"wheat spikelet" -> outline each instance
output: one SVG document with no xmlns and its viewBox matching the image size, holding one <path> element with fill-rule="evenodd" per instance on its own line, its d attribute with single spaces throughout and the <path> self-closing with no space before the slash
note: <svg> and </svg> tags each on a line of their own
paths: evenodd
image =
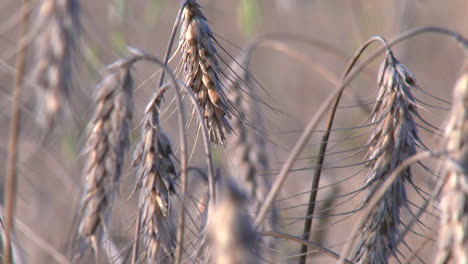
<svg viewBox="0 0 468 264">
<path fill-rule="evenodd" d="M 468 165 L 468 151 L 467 147 L 468 135 L 468 64 L 465 64 L 464 73 L 459 79 L 454 90 L 452 111 L 451 111 L 449 123 L 444 136 L 448 153 L 448 158 L 446 162 L 446 170 L 444 178 L 444 188 L 442 193 L 441 202 L 442 213 L 441 218 L 441 227 L 439 237 L 439 249 L 436 263 L 443 263 L 464 264 L 468 264 L 468 173 L 466 169 Z"/>
<path fill-rule="evenodd" d="M 138 181 L 137 188 L 139 191 L 140 226 L 143 234 L 147 257 L 150 261 L 155 261 L 161 248 L 164 251 L 166 260 L 173 258 L 173 254 L 176 240 L 173 228 L 173 217 L 171 212 L 170 199 L 170 195 L 175 193 L 174 177 L 176 173 L 172 158 L 172 149 L 170 141 L 168 137 L 162 130 L 159 124 L 159 105 L 162 94 L 161 92 L 152 98 L 146 109 L 142 130 L 141 138 L 135 151 L 132 166 L 138 168 Z"/>
<path fill-rule="evenodd" d="M 378 79 L 379 93 L 376 104 L 372 113 L 372 123 L 376 123 L 370 142 L 371 146 L 368 153 L 369 161 L 367 165 L 370 169 L 367 180 L 368 191 L 363 203 L 367 203 L 381 185 L 397 166 L 409 157 L 416 153 L 416 144 L 420 142 L 413 116 L 417 115 L 417 107 L 414 101 L 411 91 L 415 86 L 415 79 L 405 66 L 401 64 L 389 53 L 381 67 Z M 405 188 L 405 182 L 411 182 L 411 170 L 407 167 L 393 183 L 376 208 L 372 210 L 366 221 L 361 227 L 360 239 L 355 249 L 353 260 L 358 263 L 388 263 L 388 258 L 396 253 L 396 243 L 399 239 L 400 207 L 407 207 L 407 196 Z"/>
<path fill-rule="evenodd" d="M 219 74 L 221 70 L 218 60 L 218 54 L 215 45 L 216 41 L 198 3 L 194 0 L 188 0 L 185 5 L 182 16 L 182 27 L 179 42 L 179 48 L 182 53 L 184 81 L 186 85 L 192 89 L 204 115 L 205 123 L 209 130 L 210 141 L 216 144 L 223 144 L 225 140 L 225 135 L 232 130 L 227 119 L 231 117 L 231 108 L 224 92 L 219 78 Z"/>
<path fill-rule="evenodd" d="M 37 110 L 37 116 L 40 123 L 45 127 L 52 127 L 58 115 L 62 108 L 64 101 L 68 96 L 72 81 L 72 71 L 74 60 L 74 56 L 79 28 L 78 12 L 79 8 L 77 0 L 44 0 L 41 6 L 37 23 L 40 29 L 36 43 L 36 62 L 33 70 L 38 109 Z"/>
<path fill-rule="evenodd" d="M 209 234 L 208 239 L 212 254 L 211 256 L 213 263 L 220 264 L 236 264 L 240 263 L 247 264 L 255 264 L 260 262 L 256 251 L 257 245 L 257 239 L 256 232 L 251 224 L 249 215 L 247 211 L 247 197 L 231 182 L 224 185 L 220 192 L 221 198 L 220 202 L 210 209 L 211 212 L 209 217 L 208 230 Z"/>
<path fill-rule="evenodd" d="M 248 56 L 244 55 L 236 61 L 232 62 L 230 67 L 236 76 L 229 83 L 229 90 L 228 97 L 234 107 L 239 113 L 239 118 L 232 120 L 232 126 L 236 133 L 232 133 L 227 137 L 228 147 L 233 166 L 229 166 L 232 175 L 238 175 L 240 178 L 240 186 L 246 191 L 250 198 L 249 208 L 251 212 L 257 212 L 265 198 L 271 186 L 271 184 L 266 176 L 266 171 L 269 165 L 268 160 L 267 149 L 263 135 L 261 135 L 263 128 L 263 122 L 257 102 L 255 102 L 251 76 L 247 69 L 248 65 Z M 272 206 L 268 221 L 265 221 L 262 229 L 270 231 L 277 230 L 277 211 L 275 206 Z M 275 239 L 270 237 L 266 237 L 265 241 L 270 249 L 275 249 Z M 271 254 L 264 254 L 265 257 L 272 262 L 276 262 Z"/>
<path fill-rule="evenodd" d="M 115 186 L 120 177 L 126 150 L 128 149 L 133 105 L 132 99 L 133 85 L 129 64 L 116 69 L 98 85 L 95 97 L 95 108 L 87 132 L 86 146 L 84 150 L 86 155 L 85 180 L 84 193 L 82 199 L 83 213 L 79 228 L 80 236 L 97 251 L 97 246 L 100 239 L 100 234 L 109 212 L 115 190 Z"/>
</svg>

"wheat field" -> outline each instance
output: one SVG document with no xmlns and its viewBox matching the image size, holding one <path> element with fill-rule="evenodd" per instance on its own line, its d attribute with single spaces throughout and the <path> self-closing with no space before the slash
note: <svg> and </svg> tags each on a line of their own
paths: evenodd
<svg viewBox="0 0 468 264">
<path fill-rule="evenodd" d="M 0 191 L 0 235 L 1 263 L 11 264 L 38 263 L 214 263 L 218 264 L 257 263 L 352 263 L 369 264 L 402 263 L 468 264 L 468 113 L 468 2 L 461 0 L 376 1 L 298 0 L 21 0 L 0 1 Z"/>
</svg>

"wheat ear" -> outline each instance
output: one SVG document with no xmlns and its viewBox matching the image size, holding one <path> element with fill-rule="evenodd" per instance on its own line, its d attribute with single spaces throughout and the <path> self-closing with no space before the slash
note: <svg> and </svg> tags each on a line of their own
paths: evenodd
<svg viewBox="0 0 468 264">
<path fill-rule="evenodd" d="M 176 242 L 176 237 L 174 227 L 174 220 L 171 212 L 170 199 L 170 195 L 175 194 L 175 178 L 176 174 L 175 167 L 173 163 L 173 154 L 170 139 L 163 131 L 159 123 L 159 107 L 163 92 L 158 92 L 150 101 L 145 111 L 145 115 L 141 133 L 141 138 L 135 150 L 133 159 L 132 166 L 138 168 L 138 179 L 137 188 L 139 192 L 139 197 L 140 225 L 143 235 L 147 258 L 151 261 L 155 261 L 158 256 L 159 249 L 163 249 L 165 256 L 173 259 Z"/>
<path fill-rule="evenodd" d="M 86 166 L 84 171 L 85 179 L 84 192 L 82 198 L 82 216 L 79 228 L 79 233 L 92 247 L 96 253 L 104 224 L 107 220 L 118 180 L 119 180 L 124 162 L 125 153 L 129 145 L 129 134 L 131 127 L 131 123 L 133 107 L 132 95 L 133 91 L 133 82 L 130 70 L 130 65 L 126 64 L 116 69 L 99 84 L 96 91 L 93 114 L 87 132 L 86 145 L 84 150 L 86 157 Z"/>
<path fill-rule="evenodd" d="M 79 28 L 79 6 L 77 0 L 44 0 L 39 11 L 37 24 L 40 28 L 36 43 L 36 61 L 33 70 L 37 101 L 38 110 L 37 115 L 39 121 L 44 127 L 51 128 L 56 120 L 61 110 L 65 100 L 68 96 L 72 81 L 72 71 L 75 58 L 75 52 Z"/>
<path fill-rule="evenodd" d="M 265 136 L 261 134 L 264 129 L 262 116 L 257 102 L 255 102 L 255 94 L 251 75 L 247 68 L 249 64 L 247 55 L 243 55 L 239 59 L 232 62 L 230 68 L 235 76 L 230 79 L 228 97 L 239 114 L 239 118 L 232 120 L 232 126 L 236 133 L 231 133 L 227 138 L 227 146 L 232 162 L 230 167 L 231 175 L 238 175 L 240 184 L 250 197 L 249 209 L 252 212 L 257 212 L 265 198 L 267 193 L 271 186 L 270 182 L 266 175 L 269 164 Z M 269 214 L 268 221 L 265 221 L 262 227 L 263 230 L 272 231 L 277 230 L 278 220 L 278 212 L 273 204 Z M 265 237 L 265 242 L 272 251 L 275 249 L 275 238 L 269 237 Z M 263 254 L 270 262 L 275 262 L 274 257 L 269 254 Z"/>
<path fill-rule="evenodd" d="M 376 104 L 372 112 L 373 133 L 370 140 L 370 148 L 368 154 L 369 161 L 367 165 L 370 169 L 367 179 L 367 194 L 364 200 L 364 204 L 368 202 L 385 180 L 402 162 L 416 153 L 416 146 L 419 142 L 416 124 L 413 118 L 417 113 L 417 108 L 411 91 L 415 86 L 415 79 L 408 69 L 394 58 L 390 51 L 380 69 L 378 80 L 379 92 Z M 378 206 L 372 211 L 361 227 L 360 238 L 354 252 L 353 260 L 358 263 L 388 263 L 389 257 L 397 253 L 396 244 L 399 239 L 400 209 L 407 206 L 407 196 L 404 183 L 411 182 L 411 171 L 408 167 L 399 176 L 385 194 Z"/>
<path fill-rule="evenodd" d="M 454 90 L 453 99 L 453 104 L 448 125 L 444 137 L 448 155 L 446 162 L 446 170 L 443 177 L 444 183 L 444 187 L 441 196 L 441 228 L 439 234 L 439 248 L 437 256 L 436 263 L 468 264 L 468 174 L 467 170 L 468 162 L 468 151 L 467 147 L 468 135 L 468 64 L 465 64 L 464 72 L 457 82 Z"/>
<path fill-rule="evenodd" d="M 235 264 L 239 263 L 250 264 L 259 263 L 257 248 L 257 234 L 251 223 L 249 215 L 247 211 L 247 197 L 233 182 L 229 182 L 222 185 L 220 192 L 220 202 L 215 205 L 211 204 L 208 226 L 208 239 L 212 254 L 211 256 L 213 263 L 222 264 Z"/>
<path fill-rule="evenodd" d="M 194 0 L 187 0 L 183 10 L 181 24 L 182 24 L 179 41 L 179 48 L 182 53 L 184 83 L 192 89 L 205 118 L 205 123 L 209 130 L 210 141 L 216 144 L 223 144 L 225 140 L 225 135 L 232 130 L 228 120 L 231 116 L 231 107 L 223 89 L 219 76 L 221 69 L 218 60 L 218 54 L 215 45 L 217 42 L 202 12 L 198 3 Z"/>
</svg>

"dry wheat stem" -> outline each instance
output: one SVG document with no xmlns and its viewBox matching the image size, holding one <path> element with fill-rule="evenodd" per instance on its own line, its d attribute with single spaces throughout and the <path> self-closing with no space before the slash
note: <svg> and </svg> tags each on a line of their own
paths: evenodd
<svg viewBox="0 0 468 264">
<path fill-rule="evenodd" d="M 369 162 L 365 165 L 370 168 L 366 184 L 368 189 L 364 202 L 366 204 L 386 178 L 406 159 L 416 154 L 416 145 L 422 145 L 418 137 L 417 126 L 412 116 L 418 116 L 417 107 L 411 92 L 416 86 L 414 78 L 407 68 L 396 60 L 390 51 L 381 66 L 378 79 L 379 93 L 376 104 L 372 113 L 372 120 L 375 124 L 370 141 L 370 147 L 368 152 Z M 366 222 L 361 227 L 361 234 L 353 255 L 353 261 L 360 263 L 388 263 L 389 257 L 397 252 L 396 244 L 399 239 L 400 211 L 402 207 L 408 208 L 405 184 L 412 181 L 411 170 L 407 167 L 393 183 L 376 209 L 371 211 Z"/>
<path fill-rule="evenodd" d="M 226 134 L 231 132 L 232 129 L 227 118 L 231 118 L 232 108 L 227 98 L 219 77 L 221 70 L 218 60 L 218 54 L 215 45 L 217 42 L 202 12 L 198 3 L 194 0 L 187 0 L 183 9 L 179 46 L 182 56 L 183 66 L 183 78 L 186 85 L 191 88 L 197 98 L 198 104 L 202 110 L 206 125 L 209 131 L 210 141 L 216 144 L 224 144 Z"/>
<path fill-rule="evenodd" d="M 32 241 L 39 248 L 43 251 L 45 252 L 51 257 L 58 263 L 65 264 L 70 264 L 71 262 L 67 260 L 67 258 L 57 249 L 47 241 L 45 240 L 40 236 L 32 230 L 24 223 L 19 219 L 15 219 L 18 229 Z"/>
<path fill-rule="evenodd" d="M 58 115 L 61 111 L 63 105 L 68 96 L 72 81 L 72 70 L 74 62 L 74 57 L 79 29 L 78 4 L 78 0 L 44 0 L 39 11 L 37 24 L 40 28 L 36 43 L 36 60 L 33 71 L 35 84 L 38 110 L 37 115 L 38 119 L 43 126 L 47 128 L 51 128 L 56 120 Z"/>
<path fill-rule="evenodd" d="M 464 71 L 462 75 L 458 80 L 453 93 L 453 103 L 449 121 L 444 137 L 445 144 L 448 154 L 445 163 L 446 170 L 443 177 L 444 185 L 441 197 L 441 228 L 439 234 L 439 248 L 436 263 L 468 264 L 468 174 L 467 170 L 468 162 L 468 151 L 467 147 L 468 133 L 468 63 L 465 63 Z"/>
<path fill-rule="evenodd" d="M 27 44 L 25 38 L 29 29 L 29 22 L 30 12 L 25 12 L 31 8 L 31 1 L 27 0 L 24 0 L 22 4 L 23 15 L 21 20 L 19 42 L 16 63 L 16 71 L 14 84 L 12 108 L 9 130 L 8 153 L 6 168 L 6 178 L 4 198 L 5 206 L 5 246 L 3 253 L 2 263 L 11 264 L 12 260 L 12 242 L 11 235 L 13 228 L 14 212 L 17 187 L 18 146 L 19 142 L 21 107 L 21 99 L 22 95 L 26 63 Z"/>
<path fill-rule="evenodd" d="M 112 73 L 105 78 L 97 87 L 94 104 L 95 108 L 87 132 L 87 137 L 84 151 L 86 156 L 86 165 L 84 170 L 85 184 L 82 199 L 82 216 L 79 228 L 79 234 L 92 249 L 97 253 L 104 225 L 107 221 L 118 181 L 121 175 L 125 154 L 129 146 L 129 138 L 133 108 L 133 82 L 130 71 L 131 62 L 112 69 Z"/>
</svg>

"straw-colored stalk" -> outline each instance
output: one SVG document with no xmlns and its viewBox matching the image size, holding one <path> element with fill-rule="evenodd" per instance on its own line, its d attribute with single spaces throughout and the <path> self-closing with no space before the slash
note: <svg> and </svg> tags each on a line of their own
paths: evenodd
<svg viewBox="0 0 468 264">
<path fill-rule="evenodd" d="M 441 196 L 441 227 L 439 233 L 439 248 L 436 263 L 468 264 L 468 171 L 467 173 L 468 162 L 468 65 L 465 65 L 465 72 L 459 79 L 455 87 L 453 98 L 453 104 L 449 122 L 444 137 L 448 154 L 445 164 L 446 169 L 443 177 L 444 183 L 444 187 Z"/>
<path fill-rule="evenodd" d="M 216 144 L 223 144 L 225 140 L 225 135 L 232 130 L 228 120 L 231 116 L 231 107 L 223 89 L 220 79 L 221 68 L 219 64 L 219 59 L 215 44 L 217 42 L 202 12 L 198 3 L 194 0 L 188 0 L 184 8 L 182 15 L 182 26 L 179 41 L 179 48 L 182 54 L 183 68 L 183 79 L 185 83 L 194 93 L 205 119 L 205 124 L 208 128 L 209 132 L 210 141 Z"/>
<path fill-rule="evenodd" d="M 79 6 L 77 0 L 44 0 L 41 5 L 37 18 L 38 20 L 36 24 L 39 28 L 39 33 L 35 45 L 35 63 L 33 68 L 34 82 L 36 90 L 37 104 L 38 108 L 37 115 L 39 121 L 45 128 L 51 128 L 56 120 L 68 96 L 72 81 L 72 72 L 75 59 L 75 51 L 79 29 Z"/>
<path fill-rule="evenodd" d="M 135 151 L 132 166 L 138 168 L 138 178 L 137 189 L 139 192 L 139 197 L 140 225 L 148 260 L 153 261 L 167 261 L 173 258 L 176 242 L 176 236 L 174 226 L 175 220 L 171 210 L 171 201 L 170 196 L 175 193 L 175 178 L 176 174 L 175 167 L 173 163 L 173 155 L 171 143 L 168 137 L 163 131 L 159 123 L 159 108 L 160 100 L 162 95 L 158 94 L 152 98 L 145 111 L 145 115 L 142 129 L 141 138 Z"/>
<path fill-rule="evenodd" d="M 97 252 L 99 240 L 101 240 L 102 229 L 107 221 L 110 209 L 124 162 L 124 157 L 129 145 L 129 134 L 131 127 L 131 123 L 133 107 L 133 82 L 128 64 L 116 69 L 99 84 L 96 92 L 94 105 L 95 109 L 87 130 L 86 145 L 84 150 L 86 157 L 84 192 L 82 198 L 82 216 L 79 228 L 80 235 L 92 246 L 94 251 Z"/>
<path fill-rule="evenodd" d="M 367 179 L 367 194 L 364 200 L 364 205 L 371 199 L 382 184 L 389 176 L 402 162 L 416 153 L 416 145 L 420 142 L 417 131 L 417 127 L 413 117 L 417 115 L 417 108 L 411 90 L 416 86 L 414 77 L 405 66 L 401 64 L 389 53 L 381 66 L 378 81 L 379 93 L 376 104 L 372 113 L 373 132 L 370 142 L 371 146 L 368 153 L 369 161 L 367 165 L 370 169 Z M 361 227 L 360 237 L 354 252 L 353 259 L 356 263 L 376 263 L 380 264 L 387 263 L 390 256 L 395 255 L 397 251 L 396 244 L 399 239 L 400 211 L 402 207 L 407 208 L 407 196 L 404 183 L 411 182 L 411 168 L 404 169 L 385 194 L 381 201 L 369 215 Z"/>
</svg>

